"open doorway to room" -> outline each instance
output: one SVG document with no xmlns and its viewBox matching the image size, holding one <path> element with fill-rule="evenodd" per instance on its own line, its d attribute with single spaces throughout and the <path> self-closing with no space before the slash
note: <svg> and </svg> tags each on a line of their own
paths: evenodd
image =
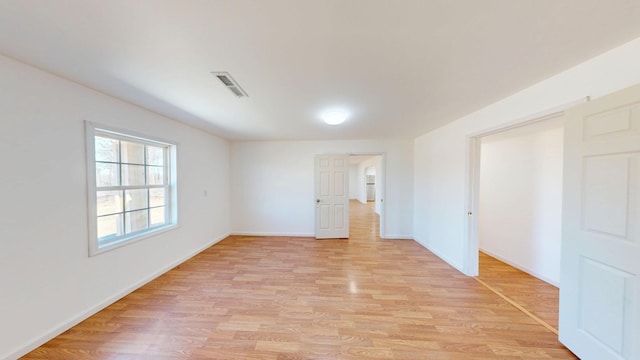
<svg viewBox="0 0 640 360">
<path fill-rule="evenodd" d="M 349 193 L 350 203 L 349 211 L 350 219 L 350 236 L 374 240 L 379 239 L 382 232 L 383 216 L 383 196 L 384 172 L 383 168 L 384 164 L 384 156 L 376 154 L 367 154 L 359 155 L 350 155 Z"/>
<path fill-rule="evenodd" d="M 375 204 L 376 196 L 375 186 L 376 182 L 376 170 L 375 166 L 370 166 L 365 169 L 365 180 L 366 194 L 366 198 L 367 202 L 374 202 Z"/>
<path fill-rule="evenodd" d="M 465 273 L 473 276 L 491 290 L 497 293 L 553 332 L 557 333 L 558 319 L 561 230 L 562 169 L 564 130 L 563 108 L 515 122 L 510 126 L 483 132 L 469 138 L 469 214 L 468 231 L 469 241 L 465 256 Z"/>
<path fill-rule="evenodd" d="M 480 137 L 480 163 L 477 222 L 478 220 L 479 279 L 494 289 L 515 302 L 557 331 L 558 325 L 558 288 L 560 281 L 561 220 L 562 216 L 563 116 L 557 115 L 531 124 L 489 135 Z"/>
</svg>

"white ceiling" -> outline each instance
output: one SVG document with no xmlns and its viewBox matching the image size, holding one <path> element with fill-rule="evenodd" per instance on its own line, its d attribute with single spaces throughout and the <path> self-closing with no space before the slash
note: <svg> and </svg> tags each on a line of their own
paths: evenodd
<svg viewBox="0 0 640 360">
<path fill-rule="evenodd" d="M 476 110 L 583 61 L 640 36 L 640 0 L 240 0 L 59 0 L 0 0 L 0 53 L 230 139 L 341 139 L 412 138 Z M 336 105 L 350 110 L 352 116 L 341 126 L 333 127 L 321 123 L 317 113 Z M 237 99 L 209 72 L 228 70 L 250 96 Z"/>
</svg>

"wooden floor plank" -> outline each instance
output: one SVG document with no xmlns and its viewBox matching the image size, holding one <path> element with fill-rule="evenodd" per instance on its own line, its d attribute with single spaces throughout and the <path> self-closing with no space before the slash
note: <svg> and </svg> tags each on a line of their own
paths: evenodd
<svg viewBox="0 0 640 360">
<path fill-rule="evenodd" d="M 249 359 L 508 359 L 576 359 L 557 340 L 556 336 L 473 279 L 463 275 L 412 240 L 380 240 L 378 232 L 378 216 L 372 212 L 373 204 L 352 203 L 350 239 L 315 240 L 311 238 L 231 236 L 153 281 L 25 356 L 25 359 Z"/>
<path fill-rule="evenodd" d="M 479 252 L 479 274 L 478 278 L 503 295 L 515 302 L 529 312 L 543 321 L 556 330 L 558 329 L 559 299 L 559 290 L 558 288 L 535 277 L 511 266 L 483 252 Z"/>
</svg>

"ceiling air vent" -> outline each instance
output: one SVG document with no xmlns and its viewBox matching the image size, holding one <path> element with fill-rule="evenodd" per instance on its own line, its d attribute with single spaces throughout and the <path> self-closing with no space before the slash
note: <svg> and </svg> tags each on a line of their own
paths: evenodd
<svg viewBox="0 0 640 360">
<path fill-rule="evenodd" d="M 212 72 L 212 74 L 218 78 L 224 85 L 226 87 L 238 97 L 248 97 L 248 95 L 231 76 L 228 72 Z"/>
</svg>

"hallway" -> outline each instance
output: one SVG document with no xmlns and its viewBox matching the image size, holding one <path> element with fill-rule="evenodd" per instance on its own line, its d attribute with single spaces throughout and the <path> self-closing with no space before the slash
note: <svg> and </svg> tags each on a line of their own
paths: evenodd
<svg viewBox="0 0 640 360">
<path fill-rule="evenodd" d="M 357 200 L 349 200 L 349 206 L 350 238 L 364 240 L 374 240 L 379 239 L 380 220 L 380 216 L 375 213 L 375 202 L 368 202 L 364 204 Z"/>
</svg>

